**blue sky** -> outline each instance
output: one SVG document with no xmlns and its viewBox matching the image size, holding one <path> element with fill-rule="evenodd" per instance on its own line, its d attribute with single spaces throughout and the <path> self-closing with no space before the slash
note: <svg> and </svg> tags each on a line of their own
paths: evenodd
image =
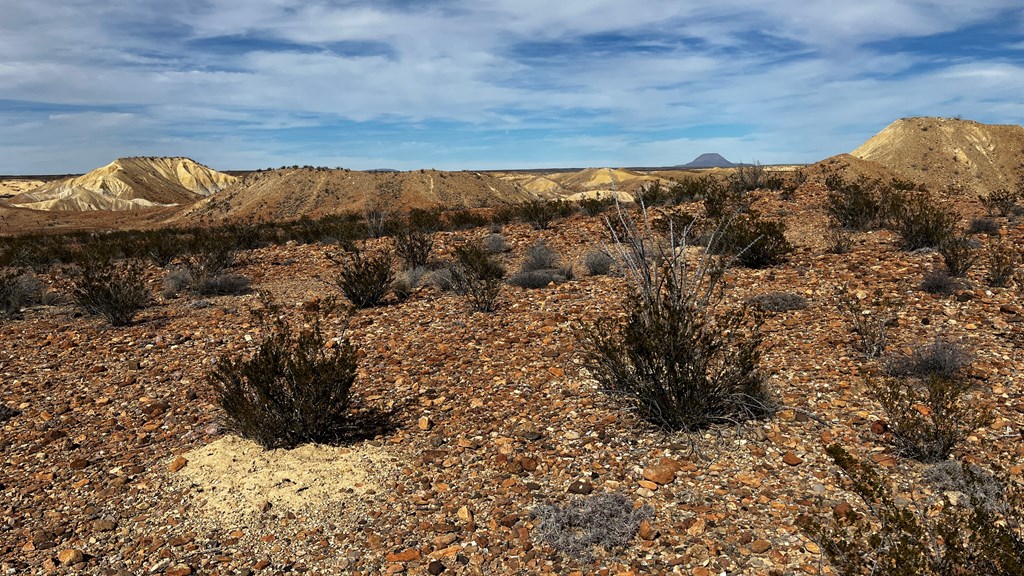
<svg viewBox="0 0 1024 576">
<path fill-rule="evenodd" d="M 1020 123 L 1024 113 L 1024 15 L 1019 0 L 840 1 L 826 0 L 724 0 L 701 3 L 673 0 L 372 0 L 183 0 L 172 4 L 148 0 L 37 0 L 6 3 L 0 23 L 0 174 L 86 172 L 122 155 L 185 155 L 222 170 L 306 164 L 354 168 L 453 169 L 577 166 L 653 166 L 681 164 L 704 152 L 718 152 L 734 161 L 771 163 L 812 162 L 852 149 L 896 118 L 908 116 L 956 116 L 992 123 Z"/>
</svg>

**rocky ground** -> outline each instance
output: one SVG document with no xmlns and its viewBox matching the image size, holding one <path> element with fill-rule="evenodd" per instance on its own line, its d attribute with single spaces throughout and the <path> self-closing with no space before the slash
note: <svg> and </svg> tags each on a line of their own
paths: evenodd
<svg viewBox="0 0 1024 576">
<path fill-rule="evenodd" d="M 769 315 L 763 324 L 770 345 L 764 367 L 782 408 L 774 418 L 691 433 L 665 434 L 643 423 L 589 379 L 574 329 L 581 323 L 619 312 L 625 279 L 585 276 L 577 263 L 577 280 L 533 291 L 507 285 L 495 314 L 471 312 L 462 297 L 427 287 L 403 303 L 358 312 L 348 323 L 349 335 L 362 351 L 357 390 L 361 405 L 397 409 L 396 427 L 346 450 L 360 456 L 366 480 L 341 495 L 318 495 L 290 508 L 269 498 L 249 512 L 216 510 L 209 476 L 189 476 L 199 465 L 196 452 L 226 437 L 206 373 L 218 356 L 253 350 L 262 331 L 247 311 L 259 305 L 257 295 L 157 300 L 130 328 L 111 328 L 98 317 L 82 317 L 71 304 L 37 307 L 4 324 L 0 348 L 0 402 L 18 412 L 0 424 L 0 573 L 191 574 L 390 574 L 817 574 L 827 570 L 816 546 L 795 524 L 799 514 L 826 516 L 858 499 L 844 491 L 823 445 L 833 441 L 878 464 L 911 496 L 928 489 L 915 481 L 925 465 L 895 457 L 885 439 L 870 430 L 882 410 L 866 393 L 866 378 L 881 366 L 856 351 L 849 321 L 836 304 L 839 286 L 867 295 L 880 291 L 897 302 L 898 319 L 888 349 L 895 353 L 942 336 L 959 341 L 977 357 L 971 370 L 974 401 L 995 411 L 994 423 L 972 435 L 956 454 L 970 461 L 1003 464 L 1023 482 L 1022 456 L 1024 316 L 1015 290 L 985 288 L 982 266 L 970 273 L 974 289 L 943 298 L 917 288 L 923 273 L 942 260 L 937 254 L 900 252 L 890 231 L 858 234 L 852 254 L 827 254 L 820 192 L 810 188 L 788 201 L 771 196 L 760 207 L 768 215 L 785 217 L 796 250 L 787 264 L 763 270 L 736 269 L 730 277 L 729 301 L 784 289 L 807 297 L 807 309 Z M 620 492 L 654 512 L 630 544 L 579 563 L 537 540 L 537 507 L 601 492 Z M 326 284 L 336 267 L 327 257 L 333 246 L 273 246 L 244 253 L 238 270 L 295 314 L 334 289 Z M 505 226 L 511 270 L 528 245 L 543 237 L 568 261 L 577 262 L 601 236 L 601 221 L 577 216 L 539 232 L 519 224 Z M 486 229 L 436 235 L 442 257 L 461 239 L 486 235 Z M 1000 220 L 1013 241 L 1024 242 L 1023 223 Z M 166 271 L 149 270 L 155 295 Z M 344 320 L 330 320 L 332 335 L 340 335 Z M 980 208 L 964 202 L 964 216 L 978 215 Z"/>
</svg>

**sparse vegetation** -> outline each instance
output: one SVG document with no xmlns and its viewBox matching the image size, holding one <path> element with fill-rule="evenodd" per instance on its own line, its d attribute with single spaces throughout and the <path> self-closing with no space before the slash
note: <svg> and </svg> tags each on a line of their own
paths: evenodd
<svg viewBox="0 0 1024 576">
<path fill-rule="evenodd" d="M 592 276 L 597 275 L 606 275 L 610 273 L 615 263 L 615 259 L 606 251 L 602 250 L 590 250 L 584 257 L 583 262 L 588 274 Z"/>
<path fill-rule="evenodd" d="M 30 273 L 15 268 L 0 268 L 0 320 L 17 315 L 22 308 L 42 302 L 44 298 L 45 288 L 40 280 Z"/>
<path fill-rule="evenodd" d="M 847 254 L 851 252 L 853 247 L 853 236 L 846 230 L 840 227 L 830 227 L 826 235 L 826 241 L 827 249 L 830 253 L 839 255 L 843 254 Z"/>
<path fill-rule="evenodd" d="M 1013 214 L 1015 209 L 1020 201 L 1022 196 L 1022 190 L 1012 190 L 1005 188 L 999 188 L 991 192 L 986 196 L 979 196 L 980 201 L 988 211 L 989 215 L 997 215 L 1005 217 Z"/>
<path fill-rule="evenodd" d="M 347 430 L 351 388 L 356 376 L 357 351 L 347 338 L 328 340 L 321 315 L 307 317 L 308 328 L 297 328 L 287 321 L 279 307 L 266 299 L 261 318 L 270 332 L 250 358 L 222 357 L 208 375 L 229 426 L 242 436 L 255 440 L 267 448 L 291 448 L 306 442 L 330 443 L 341 439 Z M 322 306 L 328 313 L 332 306 Z"/>
<path fill-rule="evenodd" d="M 761 310 L 779 313 L 788 311 L 805 309 L 808 305 L 807 299 L 803 296 L 799 294 L 791 292 L 774 292 L 755 296 L 747 300 L 748 305 Z"/>
<path fill-rule="evenodd" d="M 995 235 L 999 233 L 1000 227 L 996 221 L 990 218 L 975 218 L 971 220 L 968 229 L 968 233 L 976 234 Z"/>
<path fill-rule="evenodd" d="M 926 272 L 920 284 L 920 288 L 924 291 L 931 294 L 946 295 L 952 294 L 963 287 L 963 282 L 951 276 L 945 267 L 936 267 Z"/>
<path fill-rule="evenodd" d="M 653 517 L 653 510 L 648 506 L 637 506 L 620 492 L 596 494 L 572 500 L 562 506 L 550 505 L 537 507 L 532 513 L 539 521 L 536 531 L 538 539 L 563 554 L 579 562 L 589 562 L 593 560 L 596 547 L 608 552 L 627 545 L 636 534 L 642 522 Z"/>
<path fill-rule="evenodd" d="M 923 192 L 918 192 L 908 197 L 895 218 L 894 229 L 901 236 L 904 249 L 909 251 L 925 248 L 937 248 L 950 241 L 954 238 L 959 216 L 945 207 L 940 205 L 929 195 Z"/>
<path fill-rule="evenodd" d="M 896 318 L 889 300 L 877 294 L 872 296 L 862 292 L 853 293 L 844 288 L 839 291 L 839 306 L 851 321 L 854 331 L 858 337 L 858 349 L 869 358 L 877 357 L 884 352 L 888 342 L 888 333 L 890 324 L 894 322 Z"/>
<path fill-rule="evenodd" d="M 842 576 L 866 576 L 872 574 L 899 576 L 1013 576 L 1024 574 L 1024 505 L 1019 489 L 1001 485 L 995 498 L 978 496 L 990 481 L 970 468 L 961 468 L 966 489 L 959 506 L 947 492 L 914 506 L 897 497 L 889 483 L 872 465 L 856 459 L 840 446 L 833 443 L 826 450 L 841 471 L 846 487 L 857 495 L 864 504 L 865 511 L 852 510 L 826 522 L 803 515 L 798 523 L 820 546 L 833 571 Z"/>
<path fill-rule="evenodd" d="M 394 277 L 394 257 L 391 251 L 383 250 L 370 254 L 359 248 L 355 248 L 342 258 L 331 258 L 341 265 L 341 269 L 333 281 L 349 301 L 357 308 L 369 308 L 381 305 L 391 288 Z"/>
<path fill-rule="evenodd" d="M 455 290 L 467 296 L 476 311 L 491 312 L 495 310 L 505 272 L 501 264 L 492 259 L 491 254 L 478 243 L 468 243 L 456 248 L 455 253 L 456 260 L 450 271 L 450 281 Z"/>
<path fill-rule="evenodd" d="M 942 256 L 949 275 L 958 278 L 963 278 L 979 259 L 978 244 L 971 238 L 964 236 L 958 236 L 947 239 L 939 247 L 939 251 Z"/>
<path fill-rule="evenodd" d="M 72 296 L 79 305 L 90 314 L 102 315 L 114 326 L 125 326 L 131 324 L 138 312 L 148 306 L 151 299 L 150 293 L 144 282 L 142 268 L 138 263 L 131 261 L 114 262 L 108 259 L 85 259 L 77 269 L 72 280 Z"/>
<path fill-rule="evenodd" d="M 762 219 L 755 211 L 739 215 L 725 223 L 721 239 L 721 248 L 735 255 L 738 263 L 751 268 L 761 268 L 781 264 L 794 249 L 785 236 L 786 225 L 780 221 Z"/>
<path fill-rule="evenodd" d="M 659 244 L 648 227 L 645 213 L 640 229 L 630 219 L 627 236 L 619 246 L 619 259 L 628 278 L 628 290 L 625 302 L 625 322 L 607 317 L 581 329 L 580 336 L 587 350 L 587 367 L 604 389 L 627 400 L 644 418 L 666 430 L 697 429 L 714 423 L 767 416 L 774 409 L 759 367 L 761 337 L 756 316 L 747 308 L 727 310 L 722 307 L 724 287 L 721 280 L 729 262 L 714 254 L 714 247 L 696 260 L 688 254 L 684 236 L 665 253 L 656 254 Z M 712 244 L 721 236 L 716 232 Z"/>
<path fill-rule="evenodd" d="M 989 241 L 986 250 L 987 269 L 986 280 L 989 285 L 995 287 L 1006 287 L 1013 278 L 1018 266 L 1022 260 L 1021 250 L 1008 242 L 1001 236 L 997 236 Z"/>
<path fill-rule="evenodd" d="M 407 268 L 413 268 L 425 266 L 429 259 L 433 246 L 433 240 L 430 235 L 417 228 L 409 227 L 403 227 L 396 232 L 394 237 L 396 254 L 404 263 Z"/>
</svg>

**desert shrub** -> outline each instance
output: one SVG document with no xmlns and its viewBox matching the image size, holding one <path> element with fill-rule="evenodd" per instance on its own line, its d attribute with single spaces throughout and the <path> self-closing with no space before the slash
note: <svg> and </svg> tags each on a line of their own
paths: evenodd
<svg viewBox="0 0 1024 576">
<path fill-rule="evenodd" d="M 808 306 L 808 302 L 806 298 L 799 294 L 791 292 L 773 292 L 770 293 L 758 295 L 748 299 L 747 304 L 757 309 L 774 312 L 783 312 L 804 309 Z"/>
<path fill-rule="evenodd" d="M 427 234 L 430 234 L 441 230 L 443 221 L 440 210 L 434 209 L 412 208 L 409 212 L 407 218 L 408 227 L 412 229 L 420 231 Z"/>
<path fill-rule="evenodd" d="M 161 293 L 163 297 L 168 299 L 176 296 L 185 290 L 190 289 L 193 284 L 193 277 L 185 270 L 171 270 L 163 280 L 163 289 Z"/>
<path fill-rule="evenodd" d="M 616 492 L 596 494 L 572 500 L 563 506 L 550 505 L 537 507 L 531 512 L 539 522 L 535 533 L 540 542 L 547 544 L 560 553 L 580 562 L 589 562 L 593 560 L 596 547 L 608 551 L 625 546 L 634 537 L 643 521 L 653 517 L 653 509 L 648 506 L 637 507 L 625 495 Z"/>
<path fill-rule="evenodd" d="M 967 496 L 966 500 L 961 499 L 960 507 L 982 506 L 989 512 L 996 512 L 1005 509 L 1005 487 L 990 473 L 979 466 L 972 464 L 965 466 L 958 460 L 944 460 L 929 466 L 922 475 L 922 479 L 928 484 L 942 492 L 958 492 Z"/>
<path fill-rule="evenodd" d="M 244 437 L 255 440 L 266 448 L 290 448 L 306 442 L 334 442 L 345 434 L 349 409 L 351 388 L 357 374 L 357 350 L 348 339 L 332 340 L 330 348 L 321 317 L 307 318 L 309 328 L 296 328 L 286 321 L 278 308 L 272 306 L 264 320 L 270 332 L 250 358 L 222 357 L 207 376 L 231 428 Z"/>
<path fill-rule="evenodd" d="M 840 310 L 845 313 L 852 323 L 853 329 L 858 338 L 857 347 L 867 358 L 877 357 L 883 353 L 888 342 L 888 330 L 890 325 L 897 320 L 890 301 L 880 295 L 860 297 L 844 288 L 837 293 Z"/>
<path fill-rule="evenodd" d="M 454 264 L 445 267 L 430 271 L 428 277 L 428 281 L 439 290 L 446 292 L 458 291 L 458 287 L 454 281 L 452 271 Z"/>
<path fill-rule="evenodd" d="M 959 218 L 957 214 L 940 205 L 927 193 L 920 192 L 909 196 L 896 216 L 893 223 L 894 229 L 901 236 L 904 249 L 911 251 L 923 248 L 936 248 L 951 240 L 954 236 Z"/>
<path fill-rule="evenodd" d="M 978 246 L 974 240 L 966 236 L 954 236 L 939 244 L 939 251 L 942 256 L 949 275 L 958 278 L 963 278 L 979 259 Z"/>
<path fill-rule="evenodd" d="M 542 240 L 541 240 L 528 247 L 524 259 L 521 265 L 521 269 L 527 271 L 557 268 L 559 264 L 559 257 L 556 251 L 551 248 Z"/>
<path fill-rule="evenodd" d="M 890 376 L 923 378 L 933 376 L 950 379 L 960 376 L 962 371 L 972 363 L 972 356 L 959 344 L 939 337 L 931 344 L 917 347 L 908 355 L 895 356 L 887 364 L 886 371 Z"/>
<path fill-rule="evenodd" d="M 610 273 L 615 263 L 615 259 L 607 252 L 603 250 L 592 250 L 585 254 L 583 261 L 584 266 L 590 275 L 606 275 Z"/>
<path fill-rule="evenodd" d="M 636 202 L 641 203 L 648 207 L 664 205 L 670 202 L 672 198 L 668 191 L 657 182 L 651 182 L 638 189 L 635 195 Z"/>
<path fill-rule="evenodd" d="M 583 213 L 588 216 L 595 216 L 603 212 L 615 204 L 615 197 L 604 197 L 599 195 L 592 198 L 583 198 L 577 201 L 578 206 Z"/>
<path fill-rule="evenodd" d="M 125 326 L 132 322 L 136 314 L 150 303 L 150 295 L 144 281 L 142 267 L 134 261 L 126 261 L 114 262 L 109 259 L 85 259 L 77 268 L 72 279 L 72 295 L 77 304 L 89 313 L 102 315 L 114 326 Z"/>
<path fill-rule="evenodd" d="M 948 295 L 952 294 L 963 287 L 963 282 L 950 275 L 947 269 L 943 267 L 935 267 L 926 272 L 920 284 L 920 288 L 924 291 L 931 294 Z"/>
<path fill-rule="evenodd" d="M 652 226 L 654 230 L 667 237 L 695 232 L 697 220 L 695 216 L 685 212 L 671 212 L 660 216 L 653 221 Z"/>
<path fill-rule="evenodd" d="M 200 286 L 208 280 L 222 274 L 235 263 L 237 248 L 234 239 L 228 236 L 199 231 L 188 245 L 182 258 L 183 267 L 191 277 L 194 286 Z"/>
<path fill-rule="evenodd" d="M 703 201 L 706 217 L 713 220 L 721 220 L 731 215 L 745 212 L 750 209 L 751 199 L 748 193 L 732 186 L 717 186 L 706 189 Z"/>
<path fill-rule="evenodd" d="M 678 204 L 684 202 L 699 201 L 710 195 L 716 195 L 720 194 L 720 189 L 724 187 L 720 180 L 710 175 L 704 175 L 697 178 L 686 178 L 677 182 L 669 189 L 669 193 L 672 198 L 672 204 Z"/>
<path fill-rule="evenodd" d="M 493 254 L 508 252 L 511 249 L 503 235 L 499 233 L 491 233 L 482 239 L 482 244 L 485 250 Z"/>
<path fill-rule="evenodd" d="M 267 235 L 264 230 L 264 227 L 256 223 L 249 222 L 247 223 L 233 223 L 225 224 L 218 233 L 231 239 L 236 249 L 243 250 L 250 250 L 260 248 L 266 246 L 268 242 Z"/>
<path fill-rule="evenodd" d="M 22 308 L 40 303 L 44 300 L 45 288 L 42 282 L 33 274 L 12 268 L 0 268 L 0 318 L 16 316 Z"/>
<path fill-rule="evenodd" d="M 976 495 L 987 479 L 968 468 L 961 468 L 966 485 L 962 506 L 955 504 L 947 491 L 916 506 L 907 504 L 896 496 L 883 475 L 871 464 L 856 459 L 838 445 L 830 445 L 826 450 L 841 471 L 845 486 L 863 502 L 865 510 L 836 517 L 826 523 L 802 514 L 797 523 L 819 544 L 834 573 L 844 576 L 865 576 L 873 574 L 892 576 L 1014 576 L 1024 574 L 1024 504 L 1017 489 L 1004 488 L 995 507 Z"/>
<path fill-rule="evenodd" d="M 720 246 L 728 252 L 736 255 L 738 263 L 751 268 L 762 268 L 778 264 L 784 261 L 787 255 L 793 251 L 793 247 L 786 238 L 785 233 L 786 226 L 782 221 L 761 219 L 754 211 L 736 216 L 725 224 Z"/>
<path fill-rule="evenodd" d="M 29 269 L 37 273 L 45 273 L 51 266 L 73 262 L 75 255 L 75 246 L 78 242 L 67 235 L 32 234 L 7 239 L 4 243 L 4 249 L 0 257 L 0 266 L 9 266 Z"/>
<path fill-rule="evenodd" d="M 518 287 L 530 289 L 537 289 L 547 287 L 552 283 L 559 284 L 573 279 L 572 268 L 561 268 L 559 269 L 525 270 L 518 271 L 508 279 L 508 283 Z"/>
<path fill-rule="evenodd" d="M 966 403 L 963 397 L 970 388 L 969 382 L 959 377 L 947 378 L 935 372 L 929 372 L 925 377 L 909 379 L 887 377 L 871 383 L 872 394 L 881 404 L 888 422 L 888 434 L 894 447 L 899 454 L 925 462 L 937 462 L 947 458 L 955 446 L 975 430 L 992 422 L 991 413 Z"/>
<path fill-rule="evenodd" d="M 998 236 L 988 242 L 986 250 L 987 269 L 986 280 L 989 285 L 995 287 L 1006 287 L 1013 278 L 1018 265 L 1022 259 L 1021 253 L 1017 247 L 1006 241 L 1002 236 Z"/>
<path fill-rule="evenodd" d="M 826 235 L 826 246 L 828 251 L 833 254 L 846 254 L 852 251 L 853 247 L 853 236 L 846 230 L 840 227 L 830 227 Z"/>
<path fill-rule="evenodd" d="M 990 218 L 975 218 L 971 220 L 968 228 L 968 232 L 974 234 L 978 234 L 995 235 L 999 233 L 1000 227 L 996 221 Z"/>
<path fill-rule="evenodd" d="M 760 188 L 767 188 L 768 174 L 764 167 L 760 163 L 756 162 L 753 164 L 742 164 L 736 167 L 734 171 L 728 177 L 729 186 L 738 192 L 748 192 L 756 190 Z M 780 187 L 781 183 L 777 182 L 772 182 Z"/>
<path fill-rule="evenodd" d="M 422 284 L 429 271 L 424 267 L 417 267 L 404 270 L 397 274 L 392 284 L 392 291 L 399 300 L 404 300 L 410 297 Z"/>
<path fill-rule="evenodd" d="M 1021 191 L 1001 188 L 990 192 L 987 196 L 979 196 L 980 201 L 988 211 L 989 215 L 1010 216 L 1021 199 Z"/>
<path fill-rule="evenodd" d="M 366 205 L 362 211 L 363 223 L 367 235 L 371 238 L 381 238 L 387 234 L 391 225 L 392 218 L 388 209 L 379 203 L 371 202 Z"/>
<path fill-rule="evenodd" d="M 195 286 L 194 289 L 198 294 L 206 296 L 223 295 L 236 295 L 245 294 L 250 291 L 251 284 L 250 279 L 242 275 L 228 274 L 223 274 L 203 280 L 203 282 Z"/>
<path fill-rule="evenodd" d="M 149 233 L 143 238 L 144 250 L 146 255 L 157 267 L 164 268 L 168 266 L 171 262 L 181 254 L 184 249 L 184 245 L 177 233 L 171 230 L 160 230 Z"/>
<path fill-rule="evenodd" d="M 525 203 L 520 206 L 518 210 L 519 218 L 523 221 L 531 225 L 535 230 L 543 230 L 548 229 L 553 222 L 557 219 L 566 217 L 572 214 L 573 208 L 568 202 L 558 201 L 542 201 L 538 200 Z"/>
<path fill-rule="evenodd" d="M 394 234 L 395 251 L 399 259 L 403 261 L 407 268 L 413 268 L 425 266 L 429 259 L 433 246 L 433 240 L 430 235 L 418 229 L 410 227 L 402 227 Z"/>
<path fill-rule="evenodd" d="M 368 308 L 381 305 L 391 287 L 394 277 L 394 257 L 392 251 L 382 250 L 370 255 L 358 248 L 354 248 L 342 259 L 330 258 L 341 265 L 341 269 L 334 279 L 335 283 L 349 301 L 357 308 Z"/>
<path fill-rule="evenodd" d="M 456 291 L 466 295 L 475 309 L 482 312 L 491 312 L 495 310 L 505 272 L 501 264 L 494 260 L 489 252 L 477 243 L 469 243 L 455 248 L 455 262 L 451 269 L 451 282 Z"/>
<path fill-rule="evenodd" d="M 445 214 L 444 219 L 445 228 L 449 230 L 466 230 L 485 226 L 490 223 L 490 219 L 480 214 L 474 213 L 468 210 L 456 210 Z"/>
<path fill-rule="evenodd" d="M 759 368 L 761 336 L 756 315 L 748 308 L 724 310 L 722 277 L 729 263 L 713 249 L 696 258 L 688 253 L 685 237 L 675 246 L 658 243 L 644 214 L 642 230 L 630 220 L 627 237 L 617 246 L 618 260 L 628 278 L 628 289 L 624 304 L 625 320 L 607 317 L 580 328 L 579 336 L 585 348 L 587 368 L 606 391 L 626 399 L 642 417 L 666 430 L 698 429 L 714 423 L 764 417 L 774 408 Z M 665 247 L 667 253 L 654 254 Z"/>
<path fill-rule="evenodd" d="M 876 180 L 862 178 L 855 182 L 848 182 L 836 173 L 826 178 L 825 182 L 829 190 L 825 205 L 826 212 L 843 228 L 858 230 L 868 230 L 878 226 L 882 210 L 882 205 L 878 189 L 881 184 Z"/>
</svg>

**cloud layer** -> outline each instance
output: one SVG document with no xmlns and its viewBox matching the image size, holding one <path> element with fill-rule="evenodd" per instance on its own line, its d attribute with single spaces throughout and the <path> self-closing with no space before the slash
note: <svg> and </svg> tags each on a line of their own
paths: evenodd
<svg viewBox="0 0 1024 576">
<path fill-rule="evenodd" d="M 1024 111 L 1024 49 L 1020 40 L 1024 21 L 1018 2 L 997 0 L 865 1 L 724 0 L 711 7 L 671 0 L 600 1 L 596 0 L 422 0 L 412 1 L 186 0 L 173 6 L 149 0 L 90 2 L 75 0 L 39 0 L 7 6 L 0 24 L 0 173 L 49 173 L 87 170 L 122 155 L 188 155 L 222 170 L 306 163 L 361 168 L 462 168 L 679 164 L 705 151 L 717 151 L 736 161 L 809 162 L 849 150 L 899 116 L 956 115 L 988 122 L 1019 123 Z"/>
</svg>

